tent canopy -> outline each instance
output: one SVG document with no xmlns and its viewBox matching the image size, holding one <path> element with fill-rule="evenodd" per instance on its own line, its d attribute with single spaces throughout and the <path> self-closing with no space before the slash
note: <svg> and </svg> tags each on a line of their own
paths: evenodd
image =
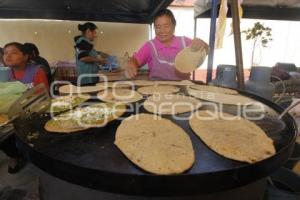
<svg viewBox="0 0 300 200">
<path fill-rule="evenodd" d="M 151 23 L 153 17 L 157 11 L 168 6 L 173 0 L 0 0 L 0 18 L 15 19 L 44 19 L 67 20 L 95 21 L 112 22 L 140 23 L 149 24 Z"/>
<path fill-rule="evenodd" d="M 244 11 L 243 18 L 267 19 L 274 20 L 295 20 L 300 21 L 300 0 L 243 0 L 242 6 Z M 210 17 L 210 12 L 211 4 L 212 0 L 196 0 L 194 9 L 195 11 L 195 17 Z M 229 16 L 231 16 L 230 9 L 229 11 Z M 227 1 L 230 2 L 230 0 Z"/>
</svg>

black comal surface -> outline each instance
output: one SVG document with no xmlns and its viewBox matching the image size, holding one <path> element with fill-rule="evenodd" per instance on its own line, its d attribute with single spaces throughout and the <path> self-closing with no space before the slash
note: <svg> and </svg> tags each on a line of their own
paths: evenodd
<svg viewBox="0 0 300 200">
<path fill-rule="evenodd" d="M 126 158 L 122 153 L 114 144 L 116 129 L 122 120 L 116 120 L 101 128 L 94 128 L 70 134 L 56 134 L 45 131 L 43 127 L 50 118 L 47 114 L 40 116 L 34 116 L 30 119 L 20 120 L 15 124 L 20 145 L 27 153 L 31 161 L 39 167 L 49 173 L 61 179 L 87 187 L 103 191 L 136 195 L 151 195 L 170 196 L 189 195 L 214 192 L 233 188 L 244 185 L 267 176 L 285 163 L 291 153 L 296 138 L 297 128 L 293 119 L 288 114 L 281 120 L 276 119 L 276 117 L 267 116 L 262 119 L 254 122 L 258 125 L 273 139 L 276 150 L 276 154 L 268 159 L 252 164 L 231 160 L 217 154 L 207 147 L 193 132 L 189 126 L 188 119 L 184 120 L 177 120 L 175 117 L 165 116 L 183 128 L 190 137 L 193 144 L 196 159 L 192 168 L 184 173 L 179 175 L 162 176 L 148 173 L 139 168 Z M 243 94 L 263 103 L 278 112 L 282 112 L 282 108 L 273 103 L 261 98 L 247 93 L 241 92 Z M 146 112 L 140 105 L 140 113 Z M 130 116 L 133 112 L 127 112 L 125 116 Z M 187 117 L 189 113 L 181 115 Z M 36 138 L 29 136 L 36 135 Z"/>
</svg>

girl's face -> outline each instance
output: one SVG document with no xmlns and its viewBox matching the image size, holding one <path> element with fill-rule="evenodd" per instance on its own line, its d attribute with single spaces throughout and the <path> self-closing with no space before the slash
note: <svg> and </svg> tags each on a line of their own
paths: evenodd
<svg viewBox="0 0 300 200">
<path fill-rule="evenodd" d="M 21 68 L 25 67 L 28 60 L 28 55 L 24 55 L 22 51 L 17 48 L 16 46 L 12 45 L 11 45 L 4 48 L 4 54 L 3 59 L 4 57 L 4 62 L 7 66 L 12 67 L 17 69 L 21 69 Z"/>
<path fill-rule="evenodd" d="M 172 22 L 171 18 L 169 16 L 163 15 L 162 15 L 155 20 L 154 25 L 156 35 L 159 40 L 163 43 L 167 43 L 171 41 L 174 35 L 175 30 L 175 26 Z"/>
<path fill-rule="evenodd" d="M 97 36 L 97 30 L 95 29 L 96 30 L 92 30 L 88 29 L 85 33 L 85 37 L 89 39 L 90 41 L 94 41 Z"/>
</svg>

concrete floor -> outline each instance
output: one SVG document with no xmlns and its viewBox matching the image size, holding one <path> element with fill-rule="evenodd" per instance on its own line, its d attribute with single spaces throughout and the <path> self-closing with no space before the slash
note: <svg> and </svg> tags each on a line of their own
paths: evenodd
<svg viewBox="0 0 300 200">
<path fill-rule="evenodd" d="M 10 174 L 7 172 L 8 166 L 7 167 L 8 159 L 0 150 L 0 199 L 3 200 L 9 199 L 14 200 L 24 199 L 25 200 L 36 200 L 40 199 L 39 196 L 39 180 L 38 178 L 41 171 L 36 167 L 30 163 L 27 164 L 24 169 L 23 169 L 18 173 L 14 174 Z"/>
</svg>

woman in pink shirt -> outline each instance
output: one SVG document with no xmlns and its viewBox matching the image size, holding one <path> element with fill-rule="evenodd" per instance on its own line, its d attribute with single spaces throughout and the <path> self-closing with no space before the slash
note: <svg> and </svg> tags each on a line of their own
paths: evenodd
<svg viewBox="0 0 300 200">
<path fill-rule="evenodd" d="M 135 53 L 131 59 L 130 58 L 128 64 L 126 67 L 125 72 L 128 78 L 132 78 L 136 76 L 138 68 L 148 63 L 149 71 L 149 79 L 170 80 L 182 80 L 190 78 L 190 73 L 182 73 L 176 70 L 174 63 L 176 55 L 185 47 L 190 46 L 194 51 L 198 51 L 199 49 L 204 48 L 208 51 L 208 46 L 203 40 L 196 38 L 192 40 L 186 37 L 182 37 L 174 36 L 176 21 L 172 12 L 167 9 L 163 9 L 156 14 L 154 18 L 154 25 L 156 38 L 147 42 L 141 47 L 137 53 Z"/>
</svg>

